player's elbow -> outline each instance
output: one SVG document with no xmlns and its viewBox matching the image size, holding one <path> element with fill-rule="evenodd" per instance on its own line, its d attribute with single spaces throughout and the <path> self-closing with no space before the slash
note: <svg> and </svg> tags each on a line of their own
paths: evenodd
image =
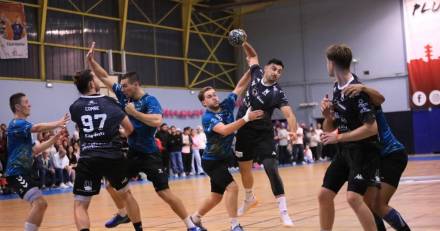
<svg viewBox="0 0 440 231">
<path fill-rule="evenodd" d="M 377 135 L 378 131 L 378 129 L 376 121 L 373 122 L 369 123 L 367 123 L 365 124 L 367 129 L 366 129 L 369 136 L 372 136 Z"/>
</svg>

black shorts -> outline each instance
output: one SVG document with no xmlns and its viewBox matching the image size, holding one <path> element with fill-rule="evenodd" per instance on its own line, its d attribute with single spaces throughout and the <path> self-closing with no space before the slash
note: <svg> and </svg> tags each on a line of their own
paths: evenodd
<svg viewBox="0 0 440 231">
<path fill-rule="evenodd" d="M 37 187 L 38 188 L 39 187 L 39 183 L 34 179 L 28 175 L 15 175 L 11 176 L 7 176 L 7 180 L 8 186 L 14 190 L 19 196 L 22 199 L 26 199 L 24 198 L 27 192 L 33 188 Z"/>
<path fill-rule="evenodd" d="M 152 153 L 148 154 L 144 153 L 140 153 L 129 149 L 127 157 L 128 165 L 128 169 L 127 176 L 131 178 L 137 176 L 139 172 L 143 172 L 147 175 L 147 179 L 152 182 L 154 187 L 156 191 L 161 191 L 169 188 L 168 181 L 168 174 L 162 163 L 162 158 L 160 153 Z"/>
<path fill-rule="evenodd" d="M 405 151 L 406 150 L 399 150 L 397 151 L 389 154 L 389 155 L 381 157 L 380 169 L 380 173 L 381 181 L 390 185 L 391 185 L 396 188 L 398 187 L 400 179 L 406 167 L 408 161 L 408 157 Z"/>
<path fill-rule="evenodd" d="M 379 153 L 380 149 L 377 143 L 372 142 L 370 143 L 364 143 L 360 144 L 356 143 L 340 144 L 340 153 L 337 153 L 327 170 L 325 174 L 322 186 L 337 193 L 347 180 L 348 182 L 348 186 L 347 190 L 364 195 L 368 187 L 371 186 L 377 181 L 377 175 L 379 167 L 379 161 L 380 157 Z"/>
<path fill-rule="evenodd" d="M 126 162 L 125 158 L 117 159 L 113 159 L 94 157 L 89 158 L 80 158 L 77 165 L 76 170 L 76 174 L 73 191 L 74 195 L 89 196 L 98 195 L 101 187 L 101 181 L 104 176 L 107 179 L 111 186 L 117 190 L 122 189 L 127 186 L 129 180 L 126 176 Z"/>
<path fill-rule="evenodd" d="M 228 170 L 228 161 L 226 160 L 208 160 L 202 159 L 202 167 L 207 174 L 210 178 L 211 190 L 211 192 L 217 193 L 223 195 L 225 191 L 227 186 L 232 182 L 234 181 L 233 177 L 232 176 Z"/>
<path fill-rule="evenodd" d="M 247 128 L 243 128 L 238 130 L 236 137 L 235 153 L 238 161 L 246 161 L 255 160 L 260 163 L 265 159 L 270 158 L 277 158 L 277 153 L 275 148 L 275 144 L 273 131 L 269 130 L 255 130 Z"/>
</svg>

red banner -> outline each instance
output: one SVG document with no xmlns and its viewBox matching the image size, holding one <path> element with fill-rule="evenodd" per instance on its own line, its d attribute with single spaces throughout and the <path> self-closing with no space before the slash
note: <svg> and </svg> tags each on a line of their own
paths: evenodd
<svg viewBox="0 0 440 231">
<path fill-rule="evenodd" d="M 419 108 L 440 107 L 440 15 L 440 0 L 403 0 L 405 21 L 405 33 L 409 81 L 410 99 L 411 108 L 415 109 Z"/>
</svg>

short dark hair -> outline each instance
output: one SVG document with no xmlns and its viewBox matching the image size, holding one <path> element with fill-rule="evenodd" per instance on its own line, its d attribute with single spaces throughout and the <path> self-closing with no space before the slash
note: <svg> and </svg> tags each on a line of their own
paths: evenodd
<svg viewBox="0 0 440 231">
<path fill-rule="evenodd" d="M 132 84 L 136 82 L 140 85 L 141 85 L 141 82 L 139 77 L 136 72 L 131 72 L 127 73 L 121 76 L 121 80 L 126 79 L 127 79 L 130 84 Z"/>
<path fill-rule="evenodd" d="M 162 123 L 160 126 L 161 129 L 162 127 L 167 126 L 167 123 Z"/>
<path fill-rule="evenodd" d="M 204 94 L 208 91 L 214 89 L 214 88 L 210 86 L 206 86 L 208 87 L 205 87 L 201 90 L 200 91 L 198 95 L 198 100 L 199 98 L 200 102 L 203 102 L 205 98 Z"/>
<path fill-rule="evenodd" d="M 92 80 L 93 82 L 93 75 L 91 70 L 89 69 L 87 69 L 80 72 L 77 72 L 73 78 L 75 84 L 78 90 L 81 94 L 83 94 L 87 93 L 89 86 L 89 84 Z"/>
<path fill-rule="evenodd" d="M 284 68 L 283 62 L 280 60 L 275 58 L 271 58 L 273 59 L 270 59 L 266 65 L 268 65 L 273 64 L 278 65 Z"/>
<path fill-rule="evenodd" d="M 14 113 L 16 112 L 15 105 L 20 104 L 21 102 L 21 98 L 27 96 L 23 93 L 19 92 L 20 93 L 16 93 L 12 95 L 11 96 L 9 100 L 10 106 L 11 111 Z"/>
<path fill-rule="evenodd" d="M 191 127 L 186 127 L 182 130 L 185 131 L 191 130 Z"/>
<path fill-rule="evenodd" d="M 352 53 L 351 48 L 344 44 L 336 44 L 328 47 L 326 51 L 326 56 L 328 60 L 333 61 L 336 66 L 340 68 L 345 70 L 350 69 L 350 67 L 352 60 Z"/>
</svg>

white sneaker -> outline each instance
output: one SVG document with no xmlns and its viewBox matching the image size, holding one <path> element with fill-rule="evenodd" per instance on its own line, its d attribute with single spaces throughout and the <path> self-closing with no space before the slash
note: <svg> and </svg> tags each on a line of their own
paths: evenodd
<svg viewBox="0 0 440 231">
<path fill-rule="evenodd" d="M 68 182 L 66 185 L 69 187 L 73 187 L 73 183 L 72 182 Z"/>
<path fill-rule="evenodd" d="M 280 215 L 280 217 L 284 226 L 288 226 L 289 227 L 293 226 L 293 222 L 290 217 L 288 213 L 286 212 L 282 212 Z"/>
<path fill-rule="evenodd" d="M 67 184 L 61 183 L 59 186 L 59 188 L 64 189 L 69 188 L 69 186 L 65 185 Z"/>
<path fill-rule="evenodd" d="M 186 177 L 187 176 L 186 173 L 182 173 L 182 177 Z"/>
<path fill-rule="evenodd" d="M 177 178 L 180 176 L 178 174 L 174 174 L 174 177 Z"/>
<path fill-rule="evenodd" d="M 241 207 L 238 209 L 237 214 L 238 216 L 242 216 L 243 215 L 258 204 L 258 201 L 254 195 L 254 198 L 250 200 L 244 200 L 244 201 Z"/>
</svg>

